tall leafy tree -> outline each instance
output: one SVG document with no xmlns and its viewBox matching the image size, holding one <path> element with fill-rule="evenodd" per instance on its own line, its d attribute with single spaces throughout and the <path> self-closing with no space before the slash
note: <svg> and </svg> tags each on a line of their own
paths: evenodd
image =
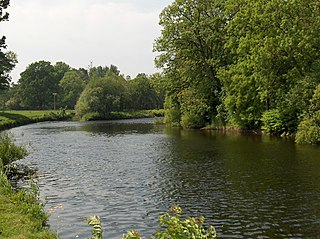
<svg viewBox="0 0 320 239">
<path fill-rule="evenodd" d="M 81 74 L 84 72 L 77 70 L 73 70 L 66 72 L 61 80 L 60 79 L 59 85 L 61 88 L 63 97 L 61 105 L 70 109 L 74 109 L 78 99 L 79 99 L 80 95 L 84 89 L 86 84 L 86 79 L 85 75 Z"/>
<path fill-rule="evenodd" d="M 131 95 L 130 96 L 132 104 L 132 108 L 137 109 L 142 109 L 144 110 L 149 109 L 153 109 L 158 108 L 159 105 L 161 105 L 161 99 L 159 95 L 156 91 L 151 82 L 151 79 L 145 74 L 142 73 L 137 75 L 135 79 L 129 81 L 129 87 L 131 91 Z"/>
<path fill-rule="evenodd" d="M 167 97 L 168 100 L 176 99 L 177 104 L 173 104 L 179 108 L 179 98 L 184 100 L 184 97 L 178 97 L 178 94 L 189 88 L 198 96 L 207 102 L 203 102 L 210 107 L 201 117 L 213 117 L 216 113 L 216 107 L 220 104 L 219 99 L 219 93 L 221 89 L 221 85 L 217 75 L 218 68 L 225 65 L 227 61 L 226 55 L 224 51 L 224 42 L 225 36 L 224 27 L 226 23 L 226 19 L 223 10 L 223 3 L 217 0 L 177 0 L 164 9 L 160 16 L 160 25 L 163 27 L 162 34 L 155 42 L 154 50 L 161 53 L 156 59 L 156 65 L 164 69 L 165 77 L 168 80 L 165 82 L 168 94 Z M 184 102 L 184 109 L 188 112 L 188 105 Z M 168 114 L 171 109 L 167 108 Z M 172 104 L 166 104 L 167 107 Z M 205 122 L 201 119 L 200 121 Z"/>
<path fill-rule="evenodd" d="M 81 94 L 79 99 L 76 105 L 76 111 L 77 115 L 82 116 L 88 113 L 97 113 L 100 117 L 105 118 L 109 116 L 112 111 L 118 111 L 123 109 L 123 103 L 125 99 L 126 86 L 126 82 L 124 78 L 113 73 L 114 72 L 109 71 L 104 77 L 100 78 L 94 78 L 89 81 L 84 90 Z"/>
<path fill-rule="evenodd" d="M 64 62 L 56 62 L 54 65 L 55 78 L 59 81 L 63 78 L 65 73 L 71 70 L 71 67 L 67 64 Z"/>
<path fill-rule="evenodd" d="M 15 66 L 17 62 L 17 58 L 15 53 L 9 51 L 9 52 L 5 51 L 7 47 L 5 42 L 6 38 L 7 37 L 3 36 L 1 37 L 0 38 L 0 89 L 8 88 L 10 83 L 10 78 L 9 74 L 11 71 Z M 1 0 L 0 3 L 0 22 L 3 21 L 7 21 L 9 17 L 9 14 L 5 11 L 11 2 L 8 0 Z"/>
<path fill-rule="evenodd" d="M 53 93 L 57 93 L 58 82 L 55 75 L 54 66 L 50 62 L 46 61 L 39 61 L 29 65 L 20 75 L 21 76 L 18 82 L 19 86 L 19 92 L 21 99 L 21 107 L 29 109 L 46 109 L 53 108 Z"/>
</svg>

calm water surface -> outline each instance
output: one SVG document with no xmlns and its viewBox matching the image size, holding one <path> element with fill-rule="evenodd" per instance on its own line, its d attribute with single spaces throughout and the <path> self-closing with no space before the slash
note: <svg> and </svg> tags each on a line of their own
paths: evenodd
<svg viewBox="0 0 320 239">
<path fill-rule="evenodd" d="M 188 216 L 205 215 L 208 224 L 214 225 L 220 238 L 320 238 L 320 147 L 306 146 L 296 146 L 290 141 L 266 137 L 191 130 L 172 129 L 156 125 L 150 119 L 102 122 L 60 122 L 35 124 L 12 129 L 18 143 L 32 143 L 32 152 L 22 163 L 39 168 L 39 177 L 42 199 L 47 201 L 46 208 L 51 214 L 50 222 L 51 228 L 59 233 L 60 238 L 89 238 L 91 228 L 86 225 L 86 219 L 91 215 L 101 215 L 105 238 L 120 238 L 123 233 L 134 228 L 139 230 L 144 238 L 150 238 L 158 226 L 158 216 L 175 203 L 181 206 Z"/>
</svg>

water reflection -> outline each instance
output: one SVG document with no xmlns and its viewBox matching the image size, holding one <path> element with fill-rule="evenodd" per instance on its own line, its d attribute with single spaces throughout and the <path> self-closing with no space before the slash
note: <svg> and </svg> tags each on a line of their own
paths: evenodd
<svg viewBox="0 0 320 239">
<path fill-rule="evenodd" d="M 210 223 L 216 226 L 220 238 L 315 238 L 320 235 L 320 151 L 320 147 L 296 146 L 292 142 L 270 137 L 234 134 L 212 131 L 184 130 L 154 125 L 151 119 L 102 122 L 64 122 L 29 125 L 11 130 L 20 142 L 32 142 L 35 150 L 24 162 L 38 167 L 40 171 L 40 186 L 42 197 L 47 199 L 47 208 L 52 214 L 50 221 L 53 229 L 58 231 L 61 238 L 89 238 L 90 228 L 85 226 L 85 221 L 88 216 L 96 214 L 102 217 L 107 238 L 120 238 L 121 234 L 132 228 L 140 229 L 145 238 L 150 238 L 154 230 L 158 228 L 158 216 L 174 203 L 181 205 L 189 215 L 204 215 Z"/>
<path fill-rule="evenodd" d="M 172 142 L 172 156 L 168 165 L 171 169 L 168 182 L 177 181 L 181 183 L 172 183 L 170 191 L 177 192 L 175 200 L 181 205 L 185 205 L 191 213 L 202 212 L 217 226 L 218 231 L 224 231 L 220 236 L 226 238 L 235 237 L 264 237 L 268 238 L 292 236 L 298 238 L 303 237 L 307 234 L 314 237 L 320 235 L 319 222 L 319 213 L 320 205 L 316 198 L 319 196 L 320 171 L 313 168 L 313 179 L 310 183 L 310 175 L 305 170 L 310 163 L 319 170 L 319 148 L 312 148 L 307 154 L 306 150 L 302 158 L 293 143 L 269 137 L 237 134 L 227 134 L 214 131 L 209 132 L 189 131 L 178 129 L 166 129 L 166 133 L 174 138 Z M 310 184 L 316 186 L 316 188 L 310 188 Z"/>
</svg>

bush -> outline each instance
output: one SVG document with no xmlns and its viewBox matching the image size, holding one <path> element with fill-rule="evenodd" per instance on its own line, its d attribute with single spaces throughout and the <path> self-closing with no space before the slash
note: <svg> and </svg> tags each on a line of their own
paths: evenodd
<svg viewBox="0 0 320 239">
<path fill-rule="evenodd" d="M 296 142 L 302 144 L 319 144 L 320 142 L 320 85 L 318 85 L 315 90 L 312 98 L 310 101 L 310 103 L 308 111 L 304 114 L 303 118 L 298 127 L 298 130 L 296 136 Z"/>
<path fill-rule="evenodd" d="M 160 217 L 160 225 L 166 229 L 163 231 L 158 231 L 154 238 L 157 239 L 167 238 L 178 239 L 190 238 L 197 239 L 207 239 L 216 238 L 216 232 L 213 226 L 211 226 L 207 229 L 203 228 L 204 221 L 204 217 L 189 217 L 184 220 L 181 219 L 182 209 L 176 205 L 169 210 L 169 212 L 161 216 Z"/>
<path fill-rule="evenodd" d="M 267 133 L 271 134 L 280 135 L 285 131 L 285 127 L 283 124 L 281 117 L 281 115 L 278 109 L 273 109 L 263 113 L 261 120 L 262 121 L 262 125 L 261 129 Z"/>
<path fill-rule="evenodd" d="M 317 111 L 317 112 L 311 115 L 306 115 L 299 125 L 295 140 L 297 142 L 295 143 L 304 144 L 319 144 L 320 142 L 320 111 Z"/>
<path fill-rule="evenodd" d="M 22 146 L 19 146 L 15 145 L 13 138 L 10 134 L 5 133 L 1 133 L 0 136 L 0 171 L 2 167 L 7 165 L 17 160 L 24 158 L 28 153 L 26 148 Z"/>
</svg>

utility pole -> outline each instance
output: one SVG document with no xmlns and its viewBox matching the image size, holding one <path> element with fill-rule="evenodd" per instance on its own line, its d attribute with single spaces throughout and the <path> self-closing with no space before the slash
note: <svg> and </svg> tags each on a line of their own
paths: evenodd
<svg viewBox="0 0 320 239">
<path fill-rule="evenodd" d="M 57 93 L 53 93 L 54 99 L 54 112 L 56 109 L 56 97 Z"/>
</svg>

